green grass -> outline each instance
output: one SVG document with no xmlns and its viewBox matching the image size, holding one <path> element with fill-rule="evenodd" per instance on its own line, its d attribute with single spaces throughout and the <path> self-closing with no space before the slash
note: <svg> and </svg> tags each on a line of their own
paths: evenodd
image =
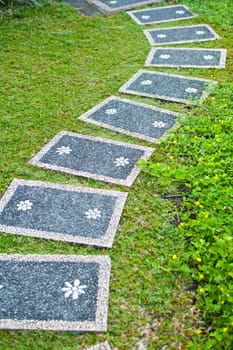
<svg viewBox="0 0 233 350">
<path fill-rule="evenodd" d="M 107 339 L 114 348 L 121 350 L 132 349 L 146 332 L 148 336 L 148 350 L 163 349 L 185 349 L 195 333 L 203 324 L 202 313 L 191 303 L 195 293 L 186 291 L 192 280 L 178 271 L 171 271 L 170 266 L 173 254 L 180 256 L 184 253 L 186 241 L 176 233 L 173 221 L 178 209 L 169 202 L 162 200 L 154 178 L 145 172 L 141 173 L 130 190 L 124 187 L 39 169 L 26 163 L 49 140 L 61 130 L 66 130 L 155 147 L 155 152 L 151 159 L 155 162 L 161 162 L 171 156 L 163 144 L 157 145 L 139 140 L 79 121 L 78 116 L 108 96 L 118 94 L 118 90 L 138 69 L 142 69 L 150 48 L 141 28 L 134 23 L 126 13 L 90 18 L 83 17 L 67 5 L 60 3 L 50 3 L 40 8 L 20 8 L 15 10 L 11 16 L 5 14 L 1 20 L 0 47 L 1 51 L 0 144 L 0 193 L 4 193 L 13 178 L 20 178 L 127 191 L 129 195 L 112 249 L 102 249 L 20 236 L 1 234 L 0 253 L 107 254 L 112 258 L 108 327 L 107 334 L 82 334 L 35 331 L 1 331 L 0 350 L 61 350 L 77 350 Z M 188 0 L 184 2 L 200 16 L 180 24 L 208 23 L 217 31 L 222 40 L 196 44 L 181 45 L 185 47 L 196 47 L 225 48 L 229 49 L 226 70 L 183 69 L 178 73 L 196 77 L 219 80 L 218 90 L 224 94 L 223 82 L 229 83 L 232 78 L 232 18 L 233 8 L 232 1 L 212 1 Z M 135 97 L 130 98 L 186 114 L 190 113 L 195 116 L 206 116 L 210 105 L 213 119 L 219 112 L 219 105 L 223 104 L 220 94 L 213 94 L 199 107 L 189 107 L 177 104 Z M 176 69 L 158 69 L 156 70 L 176 73 Z"/>
</svg>

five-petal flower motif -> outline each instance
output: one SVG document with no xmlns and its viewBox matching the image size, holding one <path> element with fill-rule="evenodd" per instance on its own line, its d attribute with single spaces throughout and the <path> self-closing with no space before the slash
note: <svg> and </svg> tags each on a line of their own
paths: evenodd
<svg viewBox="0 0 233 350">
<path fill-rule="evenodd" d="M 171 56 L 168 54 L 161 54 L 159 57 L 159 58 L 164 59 L 169 59 Z"/>
<path fill-rule="evenodd" d="M 164 38 L 168 35 L 164 34 L 157 34 L 157 37 L 160 38 Z"/>
<path fill-rule="evenodd" d="M 125 167 L 124 166 L 129 164 L 129 159 L 124 157 L 119 157 L 117 158 L 116 158 L 114 162 L 115 166 L 119 167 L 121 166 Z"/>
<path fill-rule="evenodd" d="M 89 219 L 93 219 L 95 220 L 101 217 L 101 211 L 97 208 L 93 208 L 95 209 L 88 209 L 85 213 L 85 214 L 88 220 Z"/>
<path fill-rule="evenodd" d="M 0 285 L 0 289 L 4 288 L 3 287 L 3 285 Z"/>
<path fill-rule="evenodd" d="M 118 2 L 116 0 L 112 0 L 108 3 L 112 4 L 116 4 Z"/>
<path fill-rule="evenodd" d="M 162 121 L 155 121 L 151 124 L 156 128 L 163 128 L 167 125 Z"/>
<path fill-rule="evenodd" d="M 113 108 L 105 110 L 105 113 L 109 115 L 113 115 L 117 113 L 117 109 L 116 108 Z"/>
<path fill-rule="evenodd" d="M 151 16 L 147 15 L 142 15 L 141 18 L 145 20 L 149 19 Z"/>
<path fill-rule="evenodd" d="M 62 291 L 65 292 L 65 298 L 72 296 L 72 299 L 78 299 L 78 298 L 81 294 L 85 294 L 85 293 L 84 289 L 88 287 L 85 285 L 80 285 L 80 283 L 79 279 L 76 279 L 73 284 L 73 286 L 71 283 L 67 282 L 65 282 L 65 287 L 62 288 Z"/>
<path fill-rule="evenodd" d="M 72 150 L 69 146 L 60 146 L 62 147 L 58 147 L 56 150 L 56 154 L 57 153 L 60 155 L 65 154 L 69 154 L 73 151 Z"/>
<path fill-rule="evenodd" d="M 204 59 L 206 60 L 210 60 L 214 58 L 212 55 L 204 55 Z"/>
<path fill-rule="evenodd" d="M 152 81 L 150 80 L 143 80 L 141 83 L 141 85 L 151 85 L 152 83 Z"/>
<path fill-rule="evenodd" d="M 202 35 L 206 33 L 205 32 L 200 30 L 201 31 L 196 31 L 197 36 L 198 35 Z"/>
<path fill-rule="evenodd" d="M 176 14 L 184 14 L 184 11 L 182 10 L 178 10 L 177 9 Z"/>
<path fill-rule="evenodd" d="M 189 87 L 185 89 L 186 92 L 191 93 L 197 93 L 198 90 L 195 88 Z"/>
<path fill-rule="evenodd" d="M 33 205 L 33 203 L 29 200 L 23 200 L 25 201 L 20 201 L 17 205 L 17 210 L 20 211 L 24 211 L 31 210 Z"/>
</svg>

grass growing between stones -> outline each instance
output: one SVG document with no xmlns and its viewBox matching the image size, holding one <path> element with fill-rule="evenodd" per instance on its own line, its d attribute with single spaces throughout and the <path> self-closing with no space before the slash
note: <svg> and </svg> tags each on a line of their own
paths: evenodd
<svg viewBox="0 0 233 350">
<path fill-rule="evenodd" d="M 182 25 L 204 23 L 210 24 L 222 38 L 218 41 L 178 46 L 188 47 L 228 48 L 227 70 L 203 69 L 182 69 L 180 74 L 220 81 L 214 92 L 199 108 L 135 97 L 130 98 L 181 113 L 187 116 L 183 126 L 165 144 L 157 145 L 139 140 L 79 121 L 77 117 L 110 95 L 119 95 L 118 90 L 138 69 L 142 69 L 150 48 L 141 28 L 134 23 L 126 13 L 90 18 L 83 17 L 67 5 L 50 3 L 39 9 L 27 8 L 15 10 L 10 17 L 4 16 L 1 22 L 1 127 L 0 190 L 2 195 L 13 178 L 20 178 L 127 191 L 129 195 L 112 250 L 102 249 L 20 236 L 1 234 L 0 253 L 107 254 L 112 258 L 108 328 L 107 334 L 82 334 L 35 331 L 1 331 L 0 349 L 35 350 L 82 349 L 107 339 L 114 349 L 137 349 L 138 342 L 146 340 L 148 350 L 163 349 L 208 349 L 205 338 L 206 328 L 219 326 L 219 311 L 206 313 L 206 299 L 187 289 L 192 283 L 192 278 L 198 281 L 201 274 L 209 276 L 208 272 L 196 270 L 191 277 L 177 260 L 185 263 L 188 252 L 186 230 L 175 226 L 180 217 L 183 206 L 187 206 L 186 200 L 180 207 L 161 198 L 165 192 L 176 194 L 177 185 L 173 181 L 184 164 L 188 164 L 187 171 L 198 180 L 204 174 L 203 169 L 210 167 L 207 163 L 230 129 L 230 118 L 232 109 L 231 84 L 232 46 L 230 14 L 233 10 L 232 2 L 228 0 L 222 4 L 217 1 L 208 2 L 187 0 L 186 4 L 200 17 L 180 22 Z M 155 152 L 151 159 L 153 163 L 164 163 L 174 169 L 160 173 L 161 179 L 146 172 L 141 173 L 130 190 L 122 186 L 113 185 L 32 167 L 26 163 L 42 146 L 61 130 L 66 130 L 154 147 Z M 221 334 L 231 332 L 230 324 L 221 323 L 220 340 L 216 339 L 215 349 L 230 349 L 228 340 L 222 341 Z M 197 190 L 196 195 L 192 193 L 193 209 L 198 201 L 202 204 L 201 191 Z M 191 168 L 202 156 L 204 163 L 198 174 Z M 222 177 L 226 169 L 214 164 L 211 169 L 218 169 L 215 175 Z M 187 222 L 189 233 L 192 228 L 186 211 L 182 220 Z M 201 235 L 198 222 L 194 230 L 200 241 Z M 159 71 L 178 73 L 175 69 L 155 69 Z M 202 211 L 197 205 L 194 213 L 199 217 Z M 219 304 L 229 306 L 229 300 L 219 300 Z M 182 184 L 189 181 L 180 175 Z M 200 151 L 209 147 L 204 156 Z M 230 187 L 227 179 L 223 187 Z M 221 147 L 229 148 L 229 142 Z M 195 259 L 200 256 L 188 255 Z M 195 117 L 187 118 L 188 113 Z M 218 134 L 219 140 L 213 139 Z M 197 298 L 198 304 L 192 302 Z M 209 203 L 209 208 L 215 204 Z"/>
</svg>

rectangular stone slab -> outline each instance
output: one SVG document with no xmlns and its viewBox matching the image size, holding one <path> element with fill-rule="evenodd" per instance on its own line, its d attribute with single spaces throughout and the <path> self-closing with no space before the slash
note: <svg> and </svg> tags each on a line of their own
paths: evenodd
<svg viewBox="0 0 233 350">
<path fill-rule="evenodd" d="M 227 50 L 223 49 L 205 49 L 183 48 L 152 48 L 148 56 L 146 61 L 145 66 L 166 67 L 173 67 L 196 68 L 225 68 Z"/>
<path fill-rule="evenodd" d="M 153 4 L 158 3 L 163 1 L 165 0 L 88 0 L 89 2 L 94 4 L 103 10 L 107 12 L 114 12 L 123 10 L 128 9 L 134 8 L 138 6 L 141 6 L 149 4 Z"/>
<path fill-rule="evenodd" d="M 172 6 L 163 6 L 165 7 L 147 9 L 131 11 L 128 12 L 132 19 L 136 21 L 137 24 L 142 25 L 167 22 L 174 21 L 182 20 L 192 18 L 198 16 L 189 10 L 187 6 L 183 5 L 174 5 Z"/>
<path fill-rule="evenodd" d="M 107 321 L 108 303 L 109 285 L 111 262 L 109 256 L 47 255 L 10 255 L 0 255 L 0 297 L 1 301 L 0 316 L 0 329 L 42 330 L 71 331 L 88 331 L 103 332 L 107 330 Z"/>
<path fill-rule="evenodd" d="M 177 113 L 153 107 L 146 104 L 136 102 L 112 96 L 113 97 L 108 98 L 81 116 L 80 119 L 116 131 L 135 137 L 153 142 L 157 142 L 166 134 L 168 130 L 174 127 L 176 121 Z"/>
<path fill-rule="evenodd" d="M 148 40 L 151 45 L 159 45 L 174 44 L 194 42 L 201 42 L 215 40 L 220 38 L 211 27 L 205 24 L 201 24 L 199 25 L 184 26 L 155 29 L 148 29 L 144 30 L 144 34 L 145 34 Z"/>
<path fill-rule="evenodd" d="M 178 75 L 167 74 L 163 73 L 153 72 L 145 70 L 139 70 L 128 82 L 121 87 L 119 91 L 125 93 L 142 96 L 177 102 L 191 104 L 199 104 L 202 100 L 208 96 L 211 86 L 217 83 L 216 81 L 212 81 L 208 80 L 189 77 Z"/>
<path fill-rule="evenodd" d="M 41 238 L 66 241 L 76 243 L 100 246 L 101 247 L 111 247 L 114 239 L 127 194 L 122 192 L 73 186 L 65 185 L 60 185 L 36 181 L 18 180 L 14 180 L 3 197 L 0 202 L 0 231 L 13 234 L 33 236 Z"/>
<path fill-rule="evenodd" d="M 105 343 L 101 343 L 91 347 L 85 350 L 111 350 L 110 346 L 109 346 L 108 342 L 103 342 Z"/>
<path fill-rule="evenodd" d="M 130 187 L 141 170 L 134 164 L 141 159 L 147 160 L 154 150 L 151 148 L 115 141 L 78 134 L 65 131 L 62 131 L 49 142 L 29 163 L 35 165 L 45 168 L 95 179 L 125 185 Z"/>
</svg>

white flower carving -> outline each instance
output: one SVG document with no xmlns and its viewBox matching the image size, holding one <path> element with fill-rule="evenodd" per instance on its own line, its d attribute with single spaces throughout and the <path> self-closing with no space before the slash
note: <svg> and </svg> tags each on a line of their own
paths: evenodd
<svg viewBox="0 0 233 350">
<path fill-rule="evenodd" d="M 161 121 L 155 121 L 151 124 L 155 127 L 158 128 L 164 128 L 166 125 L 167 124 Z"/>
<path fill-rule="evenodd" d="M 159 56 L 159 58 L 164 59 L 169 59 L 171 56 L 168 54 L 163 54 Z"/>
<path fill-rule="evenodd" d="M 197 36 L 198 35 L 202 35 L 206 33 L 203 31 L 196 31 Z"/>
<path fill-rule="evenodd" d="M 24 211 L 31 210 L 33 205 L 33 203 L 29 200 L 23 200 L 25 201 L 20 201 L 17 205 L 17 210 L 20 211 Z"/>
<path fill-rule="evenodd" d="M 108 3 L 112 4 L 116 4 L 118 2 L 116 0 L 112 0 Z"/>
<path fill-rule="evenodd" d="M 60 155 L 65 154 L 69 154 L 73 151 L 72 150 L 69 146 L 65 147 L 67 146 L 60 146 L 62 147 L 58 147 L 56 150 L 56 154 L 57 153 Z"/>
<path fill-rule="evenodd" d="M 0 289 L 4 288 L 3 287 L 3 285 L 0 285 Z"/>
<path fill-rule="evenodd" d="M 157 34 L 157 37 L 160 38 L 164 38 L 168 35 L 164 34 Z"/>
<path fill-rule="evenodd" d="M 210 60 L 214 58 L 214 56 L 210 55 L 204 55 L 204 59 L 206 60 Z"/>
<path fill-rule="evenodd" d="M 152 81 L 150 80 L 143 80 L 141 83 L 141 85 L 151 85 L 152 83 Z"/>
<path fill-rule="evenodd" d="M 101 211 L 99 209 L 95 208 L 93 209 L 87 209 L 89 210 L 85 212 L 85 214 L 88 220 L 89 219 L 93 219 L 95 220 L 101 217 Z"/>
<path fill-rule="evenodd" d="M 178 10 L 177 9 L 176 14 L 184 14 L 184 11 L 182 10 Z"/>
<path fill-rule="evenodd" d="M 117 109 L 113 108 L 109 109 L 108 109 L 104 112 L 109 115 L 113 115 L 117 113 Z"/>
<path fill-rule="evenodd" d="M 88 287 L 85 285 L 80 285 L 80 283 L 79 279 L 76 279 L 73 284 L 73 286 L 71 283 L 67 282 L 65 282 L 65 286 L 67 287 L 62 288 L 62 291 L 66 293 L 64 294 L 65 298 L 67 298 L 71 296 L 72 296 L 72 299 L 78 299 L 78 298 L 81 294 L 85 294 L 85 293 L 84 289 Z"/>
<path fill-rule="evenodd" d="M 128 158 L 120 157 L 118 158 L 116 158 L 114 162 L 115 166 L 119 167 L 121 166 L 125 167 L 124 166 L 129 164 L 129 160 Z"/>
<path fill-rule="evenodd" d="M 185 89 L 186 92 L 191 93 L 196 93 L 199 91 L 195 88 L 193 88 L 189 87 Z"/>
<path fill-rule="evenodd" d="M 142 15 L 141 18 L 146 20 L 150 18 L 152 16 L 146 15 Z"/>
</svg>

